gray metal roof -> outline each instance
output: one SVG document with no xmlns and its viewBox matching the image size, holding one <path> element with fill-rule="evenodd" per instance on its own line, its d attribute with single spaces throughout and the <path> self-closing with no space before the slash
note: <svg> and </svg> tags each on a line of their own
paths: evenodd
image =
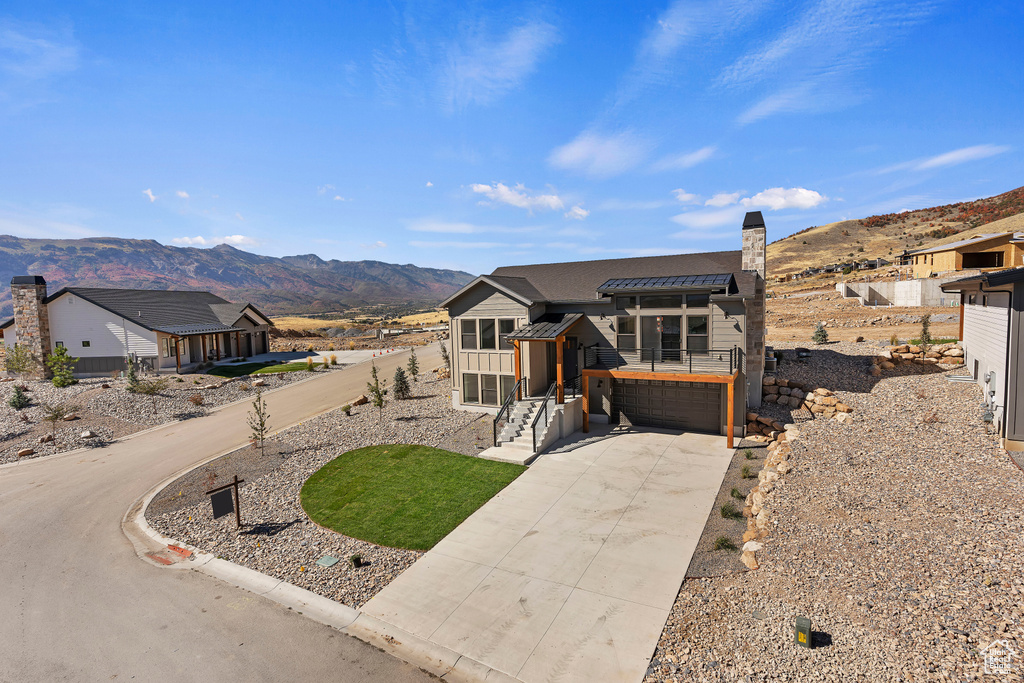
<svg viewBox="0 0 1024 683">
<path fill-rule="evenodd" d="M 981 285 L 991 287 L 1001 286 L 1017 282 L 1024 281 L 1024 268 L 1016 268 L 970 276 L 941 284 L 940 288 L 945 292 L 952 291 L 961 291 L 972 288 L 971 285 Z"/>
<path fill-rule="evenodd" d="M 635 278 L 622 278 L 610 279 L 597 288 L 597 292 L 627 291 L 647 291 L 651 290 L 726 287 L 732 282 L 733 277 L 731 273 Z"/>
<path fill-rule="evenodd" d="M 562 335 L 583 317 L 583 313 L 550 313 L 542 316 L 535 321 L 504 336 L 510 340 L 553 340 Z"/>
</svg>

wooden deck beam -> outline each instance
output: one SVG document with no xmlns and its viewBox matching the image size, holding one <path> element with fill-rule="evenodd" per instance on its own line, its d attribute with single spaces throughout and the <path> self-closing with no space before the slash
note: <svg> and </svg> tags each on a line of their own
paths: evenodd
<svg viewBox="0 0 1024 683">
<path fill-rule="evenodd" d="M 565 336 L 558 336 L 555 342 L 556 346 L 556 404 L 564 404 L 564 352 Z"/>
</svg>

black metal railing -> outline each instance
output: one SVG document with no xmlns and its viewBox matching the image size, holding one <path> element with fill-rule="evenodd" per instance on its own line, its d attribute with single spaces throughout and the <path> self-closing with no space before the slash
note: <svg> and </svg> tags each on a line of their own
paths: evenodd
<svg viewBox="0 0 1024 683">
<path fill-rule="evenodd" d="M 542 403 L 538 411 L 531 424 L 531 428 L 533 443 L 533 453 L 537 453 L 537 425 L 543 415 L 544 418 L 544 427 L 546 428 L 550 420 L 550 415 L 548 409 L 548 405 L 555 391 L 557 385 L 553 382 L 549 387 L 545 395 Z"/>
<path fill-rule="evenodd" d="M 686 349 L 661 349 L 645 348 L 633 349 L 593 346 L 585 349 L 585 367 L 612 370 L 625 369 L 629 370 L 684 374 L 731 374 L 742 368 L 743 358 L 743 350 L 737 346 L 727 349 L 696 350 Z"/>
<path fill-rule="evenodd" d="M 498 446 L 499 425 L 499 421 L 505 420 L 506 425 L 508 416 L 519 396 L 519 391 L 525 381 L 525 377 L 516 382 L 516 383 L 503 403 L 493 422 L 492 427 L 493 445 Z"/>
<path fill-rule="evenodd" d="M 564 391 L 564 396 L 567 398 L 574 398 L 580 396 L 582 392 L 582 376 L 581 374 L 563 381 Z"/>
</svg>

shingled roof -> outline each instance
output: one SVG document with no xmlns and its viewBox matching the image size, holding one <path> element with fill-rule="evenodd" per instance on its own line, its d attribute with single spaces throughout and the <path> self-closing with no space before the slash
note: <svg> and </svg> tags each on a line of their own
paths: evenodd
<svg viewBox="0 0 1024 683">
<path fill-rule="evenodd" d="M 743 295 L 753 294 L 755 281 L 754 274 L 742 271 L 742 251 L 733 251 L 612 259 L 500 267 L 487 277 L 514 289 L 533 301 L 559 302 L 576 301 L 593 301 L 600 286 L 612 278 L 649 278 L 732 273 L 738 290 L 732 293 Z M 525 293 L 527 287 L 534 294 L 528 297 Z M 516 287 L 516 283 L 521 283 L 522 291 Z"/>
</svg>

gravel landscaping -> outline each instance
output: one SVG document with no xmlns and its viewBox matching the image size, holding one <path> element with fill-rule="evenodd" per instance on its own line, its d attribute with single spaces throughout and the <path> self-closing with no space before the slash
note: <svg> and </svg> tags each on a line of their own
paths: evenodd
<svg viewBox="0 0 1024 683">
<path fill-rule="evenodd" d="M 757 410 L 785 422 L 802 421 L 789 461 L 795 468 L 776 483 L 765 504 L 771 518 L 770 531 L 757 555 L 759 570 L 685 581 L 648 671 L 647 681 L 731 680 L 897 681 L 981 679 L 983 659 L 978 651 L 997 639 L 1008 639 L 1020 653 L 1024 644 L 1024 553 L 1019 549 L 1024 527 L 1019 504 L 1024 495 L 1024 476 L 980 419 L 981 390 L 974 384 L 947 381 L 945 376 L 965 371 L 907 364 L 874 378 L 866 372 L 880 342 L 815 345 L 807 362 L 796 362 L 788 352 L 777 376 L 835 390 L 837 398 L 854 409 L 852 423 L 812 417 L 804 410 L 768 404 Z M 809 650 L 793 645 L 793 626 L 796 615 L 811 618 L 816 648 Z M 1021 680 L 1020 669 L 997 680 Z M 730 551 L 741 569 L 738 551 Z"/>
<path fill-rule="evenodd" d="M 460 440 L 454 435 L 477 421 L 478 415 L 452 409 L 449 379 L 439 380 L 430 372 L 411 384 L 414 397 L 403 401 L 389 400 L 379 421 L 377 409 L 370 405 L 354 406 L 350 417 L 338 410 L 323 414 L 272 437 L 265 455 L 249 447 L 212 462 L 169 485 L 152 503 L 147 513 L 148 522 L 168 536 L 238 564 L 287 581 L 353 607 L 360 607 L 420 557 L 423 552 L 383 547 L 336 533 L 311 523 L 299 504 L 300 489 L 309 476 L 342 453 L 365 446 L 393 443 L 419 444 L 443 448 L 454 440 L 473 447 L 475 436 Z M 213 520 L 209 499 L 202 493 L 229 480 L 236 474 L 247 481 L 241 487 L 243 529 L 237 531 L 233 515 Z M 358 553 L 366 565 L 357 569 L 350 566 L 347 558 Z M 341 561 L 328 568 L 315 563 L 327 555 Z"/>
<path fill-rule="evenodd" d="M 208 375 L 169 375 L 167 387 L 156 399 L 155 412 L 153 398 L 126 391 L 127 379 L 86 378 L 69 387 L 55 388 L 50 381 L 17 381 L 0 383 L 0 448 L 0 464 L 53 454 L 77 448 L 102 446 L 110 441 L 166 422 L 204 416 L 214 407 L 248 398 L 254 394 L 253 380 L 262 380 L 267 390 L 313 376 L 318 370 L 313 373 L 302 371 L 278 374 L 263 374 L 250 378 L 243 377 L 229 380 Z M 41 442 L 51 431 L 51 425 L 43 420 L 43 404 L 61 404 L 72 408 L 77 419 L 59 422 L 54 441 Z M 33 401 L 31 405 L 18 411 L 8 405 L 16 385 L 27 387 L 26 395 Z M 19 458 L 18 453 L 30 448 L 34 453 Z M 81 437 L 86 430 L 95 433 L 96 437 Z M 194 395 L 202 398 L 201 403 L 191 399 Z"/>
</svg>

